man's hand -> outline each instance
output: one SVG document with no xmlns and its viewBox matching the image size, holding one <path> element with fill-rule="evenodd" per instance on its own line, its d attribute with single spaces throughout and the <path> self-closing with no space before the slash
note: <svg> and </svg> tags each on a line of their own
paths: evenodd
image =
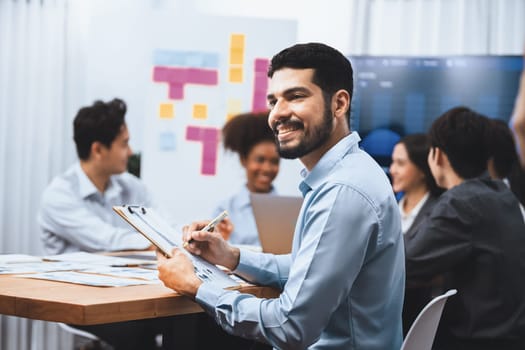
<svg viewBox="0 0 525 350">
<path fill-rule="evenodd" d="M 186 249 L 193 254 L 201 256 L 204 259 L 213 264 L 224 266 L 233 271 L 237 266 L 239 262 L 240 253 L 239 249 L 231 246 L 227 243 L 219 232 L 199 231 L 207 225 L 207 221 L 201 221 L 199 222 L 195 222 L 188 226 L 183 226 L 183 240 L 190 244 L 185 245 Z"/>
<path fill-rule="evenodd" d="M 194 298 L 200 286 L 203 282 L 199 279 L 195 273 L 193 264 L 186 254 L 179 249 L 175 248 L 172 252 L 172 258 L 166 258 L 162 253 L 158 252 L 157 253 L 159 277 L 166 287 L 170 288 L 181 294 Z"/>
</svg>

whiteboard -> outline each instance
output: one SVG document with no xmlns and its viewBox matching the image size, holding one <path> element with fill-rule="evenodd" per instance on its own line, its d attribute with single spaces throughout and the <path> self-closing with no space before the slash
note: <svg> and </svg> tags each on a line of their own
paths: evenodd
<svg viewBox="0 0 525 350">
<path fill-rule="evenodd" d="M 142 141 L 141 176 L 152 193 L 155 201 L 179 223 L 208 218 L 219 201 L 238 191 L 245 181 L 245 175 L 236 154 L 225 153 L 219 138 L 221 128 L 230 115 L 265 108 L 266 83 L 266 67 L 270 58 L 280 50 L 296 42 L 297 25 L 295 21 L 202 15 L 194 12 L 184 14 L 145 8 L 134 16 L 127 16 L 125 21 L 115 13 L 97 13 L 90 38 L 91 54 L 88 60 L 88 93 L 95 98 L 109 99 L 115 96 L 122 97 L 128 104 L 128 120 L 132 143 L 138 132 Z M 299 172 L 302 166 L 298 160 L 282 160 L 280 172 L 274 184 L 280 195 L 299 195 L 298 185 L 300 180 Z"/>
</svg>

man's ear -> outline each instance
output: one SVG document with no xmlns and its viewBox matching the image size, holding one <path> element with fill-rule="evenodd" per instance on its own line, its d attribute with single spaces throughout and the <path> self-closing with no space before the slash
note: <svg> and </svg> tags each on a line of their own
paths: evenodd
<svg viewBox="0 0 525 350">
<path fill-rule="evenodd" d="M 489 158 L 487 162 L 487 169 L 489 174 L 491 178 L 496 179 L 502 178 L 501 177 L 498 173 L 494 164 L 494 158 L 493 156 Z"/>
<path fill-rule="evenodd" d="M 430 155 L 433 161 L 437 163 L 438 156 L 438 152 L 440 155 L 441 151 L 438 147 L 431 147 L 430 151 Z"/>
<path fill-rule="evenodd" d="M 342 89 L 336 92 L 333 96 L 332 101 L 332 108 L 334 116 L 335 117 L 341 117 L 346 119 L 346 114 L 348 110 L 350 107 L 350 96 L 349 94 L 346 90 Z"/>
<path fill-rule="evenodd" d="M 105 146 L 100 142 L 98 141 L 96 141 L 91 144 L 90 153 L 90 158 L 91 156 L 94 160 L 95 159 L 99 158 Z"/>
<path fill-rule="evenodd" d="M 435 147 L 433 148 L 435 153 L 434 156 L 437 164 L 442 167 L 450 167 L 450 163 L 447 154 L 443 152 L 444 151 L 437 147 Z"/>
</svg>

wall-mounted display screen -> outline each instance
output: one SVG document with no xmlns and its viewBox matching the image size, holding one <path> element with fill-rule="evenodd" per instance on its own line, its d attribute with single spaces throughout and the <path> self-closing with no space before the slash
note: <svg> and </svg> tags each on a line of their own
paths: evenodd
<svg viewBox="0 0 525 350">
<path fill-rule="evenodd" d="M 523 58 L 519 56 L 459 56 L 426 58 L 422 57 L 395 57 L 349 56 L 354 68 L 355 87 L 352 108 L 352 129 L 360 131 L 361 137 L 378 128 L 386 128 L 396 131 L 401 135 L 419 132 L 426 132 L 434 119 L 450 108 L 461 105 L 469 107 L 489 117 L 506 120 L 510 119 L 519 84 L 520 73 L 523 68 Z"/>
</svg>

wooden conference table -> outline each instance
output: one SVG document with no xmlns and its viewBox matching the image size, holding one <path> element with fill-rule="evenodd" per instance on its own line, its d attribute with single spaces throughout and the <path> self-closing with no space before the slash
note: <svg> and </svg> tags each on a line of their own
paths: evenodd
<svg viewBox="0 0 525 350">
<path fill-rule="evenodd" d="M 15 277 L 7 275 L 0 275 L 0 314 L 80 325 L 88 325 L 187 314 L 203 312 L 199 305 L 187 297 L 180 295 L 161 284 L 119 287 L 96 287 L 75 284 Z M 244 286 L 239 291 L 269 298 L 277 296 L 277 290 L 268 287 Z"/>
</svg>

